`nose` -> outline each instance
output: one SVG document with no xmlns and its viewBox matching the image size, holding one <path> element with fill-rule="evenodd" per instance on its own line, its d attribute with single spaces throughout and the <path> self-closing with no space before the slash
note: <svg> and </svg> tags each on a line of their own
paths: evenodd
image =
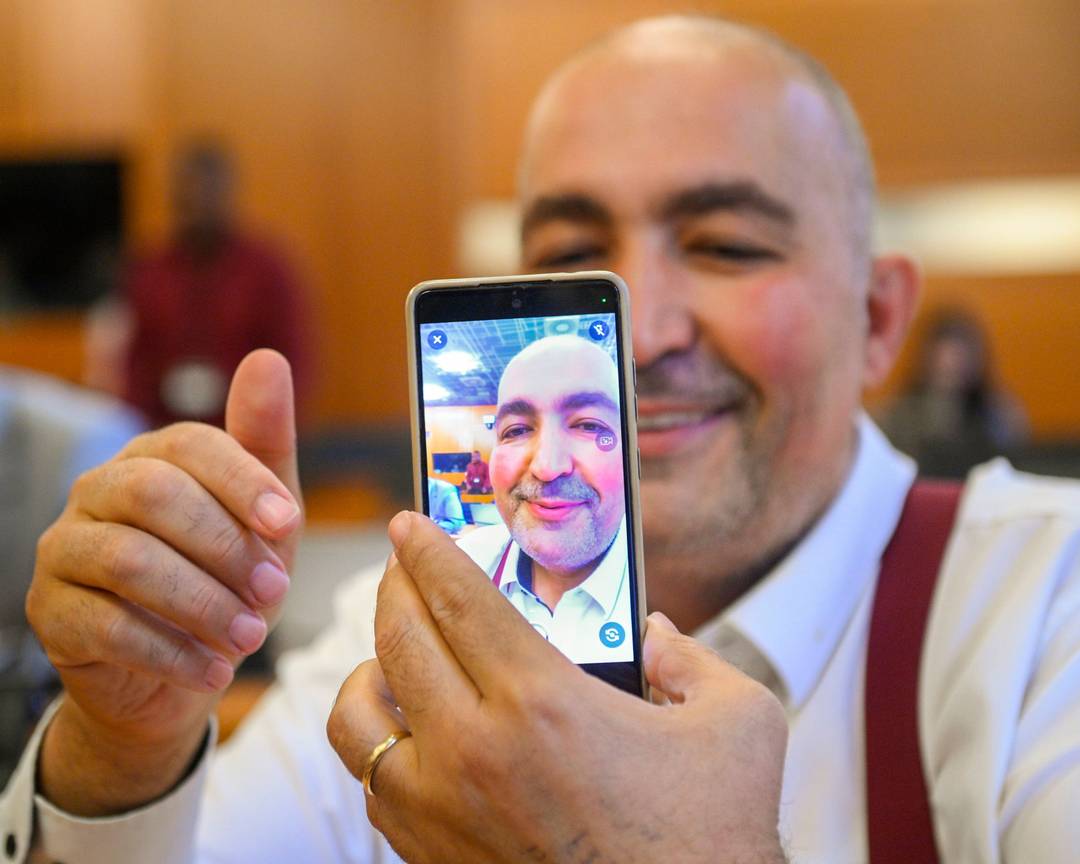
<svg viewBox="0 0 1080 864">
<path fill-rule="evenodd" d="M 546 483 L 573 472 L 574 468 L 573 461 L 568 442 L 559 428 L 552 428 L 552 424 L 546 424 L 546 428 L 541 428 L 535 440 L 534 448 L 530 462 L 530 471 L 537 480 Z"/>
<path fill-rule="evenodd" d="M 635 358 L 638 366 L 645 366 L 664 355 L 690 350 L 697 337 L 697 324 L 691 306 L 689 275 L 677 259 L 677 252 L 671 248 L 671 242 L 658 228 L 641 230 L 622 239 L 611 263 L 612 268 L 625 279 L 630 290 L 632 310 L 632 335 Z"/>
</svg>

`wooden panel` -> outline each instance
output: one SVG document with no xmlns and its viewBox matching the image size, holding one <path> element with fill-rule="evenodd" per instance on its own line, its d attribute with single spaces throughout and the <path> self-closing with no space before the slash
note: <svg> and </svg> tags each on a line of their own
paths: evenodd
<svg viewBox="0 0 1080 864">
<path fill-rule="evenodd" d="M 816 0 L 812 3 L 777 3 L 770 0 L 692 3 L 697 10 L 719 12 L 770 28 L 820 59 L 849 91 L 870 135 L 883 185 L 1007 174 L 1080 171 L 1080 112 L 1075 109 L 1080 86 L 1080 23 L 1075 0 L 904 0 Z M 565 58 L 615 26 L 645 15 L 686 11 L 689 4 L 660 0 L 550 0 L 544 3 L 506 3 L 499 0 L 461 0 L 462 43 L 457 60 L 468 114 L 462 116 L 465 197 L 509 197 L 527 105 L 548 74 Z"/>
<path fill-rule="evenodd" d="M 0 364 L 30 368 L 74 382 L 81 381 L 83 365 L 83 322 L 81 316 L 49 314 L 27 316 L 11 319 L 0 318 Z"/>
</svg>

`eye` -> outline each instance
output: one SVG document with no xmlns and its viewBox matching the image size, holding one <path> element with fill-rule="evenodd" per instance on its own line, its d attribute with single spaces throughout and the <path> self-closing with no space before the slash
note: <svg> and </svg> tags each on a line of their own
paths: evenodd
<svg viewBox="0 0 1080 864">
<path fill-rule="evenodd" d="M 731 263 L 751 263 L 781 260 L 781 256 L 773 250 L 765 246 L 737 241 L 694 240 L 683 247 L 687 255 L 705 257 L 714 260 Z"/>
<path fill-rule="evenodd" d="M 521 437 L 527 435 L 531 428 L 524 424 L 513 424 L 500 431 L 499 436 L 500 442 L 513 440 Z"/>
<path fill-rule="evenodd" d="M 531 261 L 531 266 L 541 269 L 555 269 L 559 268 L 570 269 L 582 266 L 603 256 L 604 250 L 601 246 L 594 244 L 574 246 L 541 254 Z"/>
<path fill-rule="evenodd" d="M 592 434 L 597 434 L 601 432 L 611 432 L 610 427 L 605 423 L 591 419 L 587 419 L 576 422 L 573 428 Z"/>
</svg>

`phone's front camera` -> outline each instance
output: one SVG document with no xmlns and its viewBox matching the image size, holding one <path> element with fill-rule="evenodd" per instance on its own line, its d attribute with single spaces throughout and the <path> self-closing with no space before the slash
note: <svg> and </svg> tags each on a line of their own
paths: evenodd
<svg viewBox="0 0 1080 864">
<path fill-rule="evenodd" d="M 523 304 L 522 298 L 514 296 L 511 301 L 511 304 L 514 309 L 520 309 Z"/>
</svg>

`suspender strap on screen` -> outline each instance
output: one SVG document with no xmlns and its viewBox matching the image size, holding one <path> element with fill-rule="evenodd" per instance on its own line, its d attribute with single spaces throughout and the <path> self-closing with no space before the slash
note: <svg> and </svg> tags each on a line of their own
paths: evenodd
<svg viewBox="0 0 1080 864">
<path fill-rule="evenodd" d="M 961 495 L 960 483 L 920 480 L 912 486 L 896 531 L 883 556 L 873 604 L 866 663 L 865 702 L 867 825 L 870 864 L 936 864 L 938 860 L 926 781 L 923 773 L 918 732 L 918 689 L 920 660 L 932 596 Z"/>
</svg>

